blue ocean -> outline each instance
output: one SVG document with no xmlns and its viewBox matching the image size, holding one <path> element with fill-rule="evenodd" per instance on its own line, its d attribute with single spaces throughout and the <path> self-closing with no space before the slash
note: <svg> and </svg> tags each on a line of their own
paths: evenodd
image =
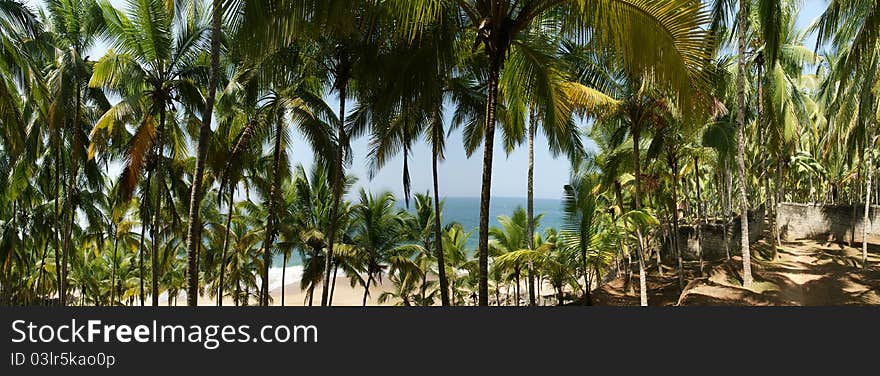
<svg viewBox="0 0 880 376">
<path fill-rule="evenodd" d="M 479 197 L 447 197 L 444 201 L 443 216 L 444 224 L 455 222 L 461 223 L 465 230 L 472 232 L 467 244 L 468 249 L 472 252 L 477 248 L 480 204 Z M 534 211 L 536 216 L 543 214 L 539 224 L 538 231 L 542 232 L 548 228 L 560 228 L 564 216 L 561 205 L 561 199 L 540 199 L 536 198 L 534 202 Z M 490 226 L 499 226 L 497 217 L 501 215 L 511 216 L 517 207 L 526 208 L 527 198 L 505 197 L 492 197 L 490 204 Z M 295 251 L 286 266 L 300 265 L 300 260 Z M 273 266 L 280 266 L 283 261 L 282 256 L 278 255 L 273 261 Z M 403 208 L 403 202 L 398 203 Z"/>
</svg>

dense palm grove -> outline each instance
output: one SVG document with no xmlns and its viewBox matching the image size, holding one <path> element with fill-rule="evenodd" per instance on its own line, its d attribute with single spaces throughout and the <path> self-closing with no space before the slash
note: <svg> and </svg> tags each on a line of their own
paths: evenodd
<svg viewBox="0 0 880 376">
<path fill-rule="evenodd" d="M 200 298 L 240 305 L 283 304 L 270 296 L 268 275 L 275 255 L 303 260 L 302 286 L 309 305 L 331 305 L 338 277 L 364 290 L 364 304 L 380 282 L 393 286 L 378 297 L 379 302 L 404 305 L 536 304 L 549 285 L 558 302 L 591 303 L 590 291 L 613 276 L 633 280 L 647 306 L 645 275 L 661 270 L 661 252 L 671 252 L 683 287 L 682 252 L 664 242 L 680 224 L 726 221 L 764 204 L 771 212 L 778 201 L 867 203 L 880 197 L 873 174 L 880 89 L 880 6 L 874 1 L 833 1 L 808 31 L 796 28 L 798 1 L 596 0 L 331 0 L 178 1 L 134 0 L 115 5 L 105 0 L 50 0 L 37 4 L 0 0 L 0 300 L 1 304 L 120 305 L 176 304 L 179 295 L 195 306 Z M 443 220 L 442 177 L 436 171 L 447 147 L 460 147 L 483 160 L 480 226 L 472 230 Z M 535 137 L 546 137 L 552 153 L 571 162 L 571 181 L 563 187 L 564 227 L 538 232 L 541 214 L 533 211 L 534 168 L 533 158 Z M 528 205 L 488 226 L 493 149 L 528 148 Z M 392 160 L 404 160 L 403 198 L 385 192 L 353 191 L 351 141 L 368 137 L 370 166 L 375 172 Z M 429 194 L 411 194 L 407 163 L 415 143 L 431 146 L 434 184 Z M 741 244 L 730 244 L 727 256 L 739 259 L 745 288 L 752 282 L 747 235 Z M 312 169 L 290 164 L 292 152 L 316 155 Z M 464 146 L 445 143 L 451 132 L 463 132 Z M 292 138 L 303 138 L 312 150 L 291 149 Z M 100 56 L 88 56 L 99 45 L 110 46 Z M 476 250 L 466 247 L 470 236 L 479 239 Z M 805 45 L 809 35 L 818 35 L 817 45 Z M 767 235 L 776 248 L 778 234 Z"/>
</svg>

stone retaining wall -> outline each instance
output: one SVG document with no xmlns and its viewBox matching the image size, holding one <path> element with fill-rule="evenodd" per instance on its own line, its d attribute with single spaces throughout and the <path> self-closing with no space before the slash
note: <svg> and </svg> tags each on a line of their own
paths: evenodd
<svg viewBox="0 0 880 376">
<path fill-rule="evenodd" d="M 720 223 L 701 224 L 702 248 L 703 260 L 719 260 L 727 257 L 724 245 L 724 225 Z M 683 260 L 699 260 L 699 243 L 696 235 L 696 225 L 679 225 L 679 248 L 682 252 Z M 758 242 L 764 231 L 764 209 L 762 205 L 757 209 L 750 211 L 748 216 L 749 220 L 749 239 L 750 243 Z M 740 222 L 740 216 L 736 215 L 728 224 L 729 248 L 731 255 L 739 254 L 741 237 Z M 676 258 L 668 243 L 662 256 L 668 260 Z"/>
<path fill-rule="evenodd" d="M 807 239 L 845 243 L 852 241 L 861 244 L 863 236 L 864 205 L 858 204 L 854 207 L 850 205 L 832 205 L 781 203 L 778 207 L 777 227 L 783 240 L 790 241 L 801 239 Z M 880 245 L 880 207 L 872 205 L 869 213 L 868 236 L 867 242 L 871 244 Z"/>
</svg>

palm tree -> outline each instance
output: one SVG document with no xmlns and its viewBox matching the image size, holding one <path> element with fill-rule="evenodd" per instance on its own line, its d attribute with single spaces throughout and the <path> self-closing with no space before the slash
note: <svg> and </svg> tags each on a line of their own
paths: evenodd
<svg viewBox="0 0 880 376">
<path fill-rule="evenodd" d="M 522 4 L 506 0 L 441 2 L 442 6 L 428 6 L 428 0 L 406 2 L 399 5 L 407 25 L 412 25 L 410 32 L 414 33 L 441 16 L 442 12 L 452 11 L 460 15 L 463 28 L 476 31 L 475 49 L 482 47 L 487 59 L 487 108 L 485 121 L 479 240 L 480 272 L 479 305 L 488 305 L 488 270 L 489 208 L 495 128 L 499 93 L 499 80 L 510 52 L 518 48 L 531 25 L 551 14 L 557 14 L 563 25 L 561 30 L 579 35 L 588 31 L 592 38 L 606 45 L 614 46 L 629 72 L 640 76 L 651 69 L 659 86 L 672 89 L 680 99 L 693 98 L 693 88 L 700 79 L 700 69 L 708 55 L 708 36 L 701 28 L 708 21 L 700 3 L 688 0 L 655 2 L 631 1 L 565 1 L 543 0 Z M 630 42 L 637 39 L 649 48 L 627 48 Z M 675 54 L 660 53 L 665 50 L 679 52 Z M 644 43 L 646 38 L 650 39 L 651 43 Z"/>
<path fill-rule="evenodd" d="M 158 305 L 158 256 L 162 198 L 165 193 L 164 152 L 166 145 L 166 126 L 168 111 L 173 101 L 202 106 L 196 79 L 200 71 L 199 58 L 207 42 L 208 30 L 195 3 L 185 7 L 176 7 L 172 4 L 155 0 L 147 0 L 130 4 L 126 12 L 115 9 L 109 2 L 103 1 L 100 5 L 112 49 L 97 62 L 89 86 L 118 92 L 124 99 L 106 113 L 95 126 L 96 130 L 113 127 L 113 123 L 119 123 L 128 115 L 137 112 L 146 102 L 146 108 L 140 114 L 140 126 L 131 140 L 123 175 L 127 192 L 133 190 L 143 169 L 147 167 L 147 151 L 151 150 L 151 162 L 146 181 L 148 188 L 154 172 L 156 176 L 155 206 L 151 208 L 154 215 L 151 227 L 152 249 L 152 305 Z"/>
<path fill-rule="evenodd" d="M 60 282 L 60 304 L 65 306 L 67 298 L 67 287 L 68 259 L 72 250 L 71 238 L 76 214 L 73 204 L 77 189 L 77 179 L 81 166 L 86 164 L 85 146 L 88 142 L 82 130 L 91 122 L 83 117 L 87 115 L 85 107 L 90 99 L 86 95 L 85 85 L 91 73 L 91 65 L 84 53 L 94 44 L 103 27 L 103 21 L 97 15 L 97 3 L 90 0 L 58 0 L 48 2 L 49 19 L 51 23 L 54 43 L 57 53 L 57 64 L 47 79 L 47 84 L 52 96 L 48 116 L 50 129 L 62 130 L 62 135 L 55 147 L 61 147 L 65 137 L 70 148 L 66 174 L 63 215 L 62 226 Z"/>
<path fill-rule="evenodd" d="M 406 269 L 406 273 L 419 273 L 419 267 L 408 258 L 406 252 L 418 251 L 421 247 L 407 242 L 407 234 L 404 228 L 403 217 L 400 212 L 396 212 L 394 196 L 388 191 L 375 196 L 362 189 L 359 194 L 359 203 L 352 209 L 353 217 L 353 245 L 359 249 L 361 266 L 366 275 L 363 284 L 365 289 L 363 304 L 366 305 L 369 294 L 370 285 L 381 279 L 385 269 L 386 260 L 392 265 L 392 269 Z"/>
<path fill-rule="evenodd" d="M 601 213 L 600 208 L 603 202 L 602 197 L 596 193 L 600 185 L 600 176 L 589 165 L 585 165 L 582 170 L 574 173 L 569 184 L 564 187 L 563 208 L 565 215 L 565 226 L 559 237 L 563 248 L 577 252 L 581 262 L 582 274 L 585 284 L 583 289 L 585 293 L 584 300 L 584 305 L 592 305 L 592 300 L 590 292 L 592 288 L 591 281 L 588 275 L 589 271 L 588 255 L 593 249 L 593 238 L 598 232 L 599 217 Z"/>
<path fill-rule="evenodd" d="M 880 95 L 872 94 L 880 84 L 877 68 L 880 52 L 877 29 L 880 25 L 880 6 L 875 2 L 862 1 L 854 2 L 832 0 L 817 22 L 816 27 L 818 31 L 817 45 L 831 41 L 838 51 L 844 51 L 842 58 L 837 62 L 834 80 L 841 89 L 838 98 L 847 98 L 843 94 L 848 91 L 862 94 L 849 97 L 858 99 L 858 109 L 870 109 L 880 103 Z M 876 125 L 880 116 L 875 112 L 859 110 L 858 114 L 866 129 L 867 133 L 864 151 L 867 161 L 866 185 L 864 204 L 862 258 L 863 271 L 867 266 L 867 219 L 869 215 L 871 188 L 874 167 L 873 152 L 876 141 Z"/>
<path fill-rule="evenodd" d="M 220 51 L 222 34 L 221 29 L 221 24 L 223 13 L 223 2 L 219 0 L 212 0 L 211 21 L 210 72 L 207 90 L 207 96 L 202 116 L 197 143 L 197 157 L 190 197 L 189 212 L 189 220 L 187 234 L 187 305 L 192 306 L 198 306 L 198 259 L 196 250 L 197 244 L 196 238 L 200 232 L 201 225 L 199 219 L 199 215 L 201 203 L 201 193 L 203 178 L 210 135 L 210 129 L 220 72 Z"/>
</svg>

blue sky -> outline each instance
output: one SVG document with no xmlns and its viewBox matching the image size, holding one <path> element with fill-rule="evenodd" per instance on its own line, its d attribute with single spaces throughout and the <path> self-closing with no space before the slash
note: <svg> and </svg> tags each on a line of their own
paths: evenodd
<svg viewBox="0 0 880 376">
<path fill-rule="evenodd" d="M 470 159 L 466 157 L 462 145 L 461 131 L 456 131 L 447 139 L 446 160 L 439 164 L 440 185 L 439 190 L 442 196 L 453 197 L 475 197 L 480 195 L 483 151 L 481 147 Z M 494 158 L 492 196 L 522 197 L 526 195 L 527 150 L 522 146 L 508 156 L 499 146 L 500 138 L 496 143 Z M 353 141 L 353 162 L 349 172 L 359 178 L 354 190 L 365 187 L 375 192 L 389 190 L 400 196 L 402 191 L 402 168 L 403 160 L 399 157 L 389 162 L 372 180 L 368 179 L 368 156 L 369 140 L 367 136 Z M 535 143 L 535 196 L 539 198 L 561 198 L 563 185 L 569 180 L 569 163 L 563 158 L 553 158 L 543 137 L 539 135 Z M 420 141 L 413 149 L 409 163 L 413 192 L 425 192 L 431 190 L 432 184 L 430 148 Z M 806 0 L 802 2 L 798 26 L 802 28 L 808 26 L 825 8 L 827 0 Z M 302 163 L 308 168 L 312 163 L 313 155 L 307 144 L 301 141 L 301 137 L 294 137 L 289 153 L 293 164 Z M 91 56 L 100 56 L 106 48 L 98 46 Z M 124 7 L 124 1 L 112 0 L 115 5 Z M 807 41 L 811 47 L 816 39 L 812 37 Z M 26 3 L 34 4 L 39 1 L 27 0 Z M 495 132 L 499 138 L 501 132 Z"/>
</svg>

